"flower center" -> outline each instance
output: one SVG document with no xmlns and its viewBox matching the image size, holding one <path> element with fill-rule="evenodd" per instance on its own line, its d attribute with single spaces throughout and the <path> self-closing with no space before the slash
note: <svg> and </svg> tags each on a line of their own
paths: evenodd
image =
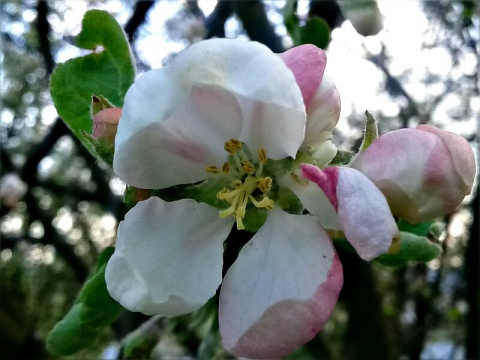
<svg viewBox="0 0 480 360">
<path fill-rule="evenodd" d="M 274 203 L 266 194 L 270 189 L 272 184 L 272 180 L 269 176 L 262 177 L 263 166 L 267 159 L 265 150 L 262 148 L 257 151 L 258 163 L 255 163 L 246 153 L 248 150 L 244 144 L 238 140 L 231 139 L 225 143 L 224 148 L 229 155 L 229 161 L 224 164 L 221 169 L 215 166 L 208 166 L 206 170 L 210 173 L 217 174 L 221 172 L 230 176 L 233 178 L 229 189 L 225 188 L 217 193 L 217 198 L 225 201 L 231 205 L 227 209 L 219 211 L 219 216 L 222 218 L 232 215 L 236 220 L 238 230 L 246 229 L 243 222 L 247 209 L 247 205 L 250 203 L 259 208 L 273 209 Z"/>
</svg>

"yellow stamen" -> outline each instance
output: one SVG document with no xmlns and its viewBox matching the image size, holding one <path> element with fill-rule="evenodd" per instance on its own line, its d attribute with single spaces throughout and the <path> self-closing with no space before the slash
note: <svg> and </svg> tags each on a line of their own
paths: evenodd
<svg viewBox="0 0 480 360">
<path fill-rule="evenodd" d="M 252 203 L 253 203 L 255 207 L 261 208 L 265 208 L 269 210 L 272 210 L 274 206 L 274 202 L 268 197 L 267 196 L 263 197 L 260 201 L 257 201 L 253 196 L 249 194 L 249 198 Z"/>
<path fill-rule="evenodd" d="M 269 192 L 273 181 L 270 177 L 260 177 L 263 171 L 263 165 L 268 160 L 265 149 L 261 148 L 257 151 L 258 157 L 258 168 L 256 163 L 252 163 L 248 155 L 247 157 L 248 149 L 244 152 L 244 147 L 242 142 L 236 139 L 230 139 L 224 143 L 224 150 L 232 156 L 229 161 L 224 163 L 221 168 L 214 166 L 207 166 L 207 172 L 216 174 L 220 172 L 226 173 L 230 172 L 229 176 L 234 179 L 227 190 L 226 187 L 217 193 L 217 199 L 226 201 L 230 205 L 227 209 L 219 211 L 219 216 L 222 218 L 233 215 L 237 224 L 237 229 L 245 229 L 243 220 L 246 215 L 248 202 L 250 201 L 257 208 L 273 209 L 275 203 L 266 195 L 254 197 L 252 194 L 258 189 L 263 193 Z"/>
<path fill-rule="evenodd" d="M 226 143 L 225 141 L 224 147 L 225 151 L 230 154 L 233 154 L 237 152 L 237 148 L 235 146 L 231 141 L 227 141 Z"/>
<path fill-rule="evenodd" d="M 272 180 L 270 177 L 266 177 L 257 180 L 257 187 L 263 192 L 265 192 L 269 190 L 272 184 Z"/>
<path fill-rule="evenodd" d="M 261 148 L 259 148 L 257 153 L 258 155 L 259 160 L 261 163 L 266 162 L 267 158 L 265 149 Z"/>
<path fill-rule="evenodd" d="M 249 174 L 252 174 L 255 170 L 254 166 L 251 164 L 249 160 L 242 160 L 241 163 L 242 169 Z"/>
<path fill-rule="evenodd" d="M 208 166 L 206 170 L 208 173 L 212 173 L 215 174 L 219 172 L 219 171 L 218 167 L 217 167 L 213 165 L 212 166 Z"/>
<path fill-rule="evenodd" d="M 263 166 L 267 159 L 265 149 L 261 148 L 257 151 L 257 153 L 259 160 L 259 165 L 257 170 L 255 174 L 255 176 L 260 177 L 263 171 Z"/>
<path fill-rule="evenodd" d="M 235 214 L 237 210 L 237 206 L 239 199 L 243 192 L 244 191 L 240 191 L 234 190 L 234 191 L 226 193 L 217 194 L 218 198 L 223 200 L 227 200 L 231 205 L 229 208 L 221 211 L 219 211 L 219 215 L 221 219 L 222 218 Z M 229 194 L 233 196 L 222 198 L 220 195 L 222 194 L 227 195 Z M 231 202 L 229 201 L 232 197 L 233 199 Z"/>
<path fill-rule="evenodd" d="M 239 140 L 235 139 L 230 139 L 229 141 L 236 150 L 239 151 L 242 149 L 243 145 Z"/>
<path fill-rule="evenodd" d="M 237 166 L 237 168 L 240 174 L 243 175 L 247 172 L 243 169 L 243 167 L 241 163 L 240 156 L 239 158 L 238 153 L 234 152 L 232 155 Z"/>
</svg>

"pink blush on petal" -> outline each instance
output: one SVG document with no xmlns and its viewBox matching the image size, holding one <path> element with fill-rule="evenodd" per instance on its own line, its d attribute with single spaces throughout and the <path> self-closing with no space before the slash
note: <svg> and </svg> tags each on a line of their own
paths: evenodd
<svg viewBox="0 0 480 360">
<path fill-rule="evenodd" d="M 338 210 L 338 202 L 336 190 L 337 189 L 338 177 L 339 168 L 335 167 L 326 168 L 322 170 L 317 167 L 313 165 L 307 164 L 301 164 L 300 167 L 302 169 L 302 173 L 305 178 L 317 184 L 320 188 L 325 194 L 331 203 L 334 207 L 337 212 Z"/>
<path fill-rule="evenodd" d="M 335 254 L 325 282 L 318 287 L 310 300 L 286 300 L 271 306 L 253 326 L 240 338 L 235 347 L 228 351 L 243 357 L 261 359 L 276 359 L 287 355 L 313 338 L 323 327 L 328 320 L 336 304 L 343 282 L 343 270 L 338 256 Z"/>
<path fill-rule="evenodd" d="M 327 59 L 324 51 L 312 45 L 301 45 L 303 46 L 294 47 L 279 55 L 294 75 L 297 83 L 300 88 L 304 100 L 305 108 L 309 107 L 322 81 Z"/>
</svg>

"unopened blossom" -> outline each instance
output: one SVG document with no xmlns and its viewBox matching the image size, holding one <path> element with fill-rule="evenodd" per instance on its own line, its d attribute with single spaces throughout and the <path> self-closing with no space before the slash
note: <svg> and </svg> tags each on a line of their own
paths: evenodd
<svg viewBox="0 0 480 360">
<path fill-rule="evenodd" d="M 115 137 L 117 130 L 118 124 L 122 114 L 122 108 L 108 108 L 98 112 L 93 119 L 93 124 L 92 137 L 95 139 L 104 141 L 108 143 L 114 143 Z"/>
<path fill-rule="evenodd" d="M 427 125 L 421 125 L 414 129 L 402 129 L 390 132 L 378 138 L 365 150 L 356 157 L 351 166 L 366 175 L 380 189 L 387 199 L 393 214 L 413 223 L 423 222 L 451 212 L 455 210 L 472 188 L 475 176 L 475 161 L 473 152 L 467 141 L 461 136 Z"/>
<path fill-rule="evenodd" d="M 303 177 L 303 161 L 318 169 L 330 162 L 336 151 L 329 138 L 337 122 L 340 108 L 339 96 L 332 81 L 324 75 L 326 60 L 324 52 L 313 46 L 301 46 L 278 56 L 261 44 L 222 39 L 198 42 L 179 54 L 169 66 L 145 73 L 128 91 L 115 140 L 114 170 L 119 177 L 130 185 L 145 189 L 163 189 L 182 184 L 204 184 L 213 191 L 213 198 L 203 203 L 187 198 L 169 202 L 154 196 L 138 203 L 119 225 L 115 252 L 106 268 L 106 282 L 110 294 L 129 310 L 152 314 L 178 315 L 194 311 L 206 303 L 222 284 L 219 301 L 220 332 L 226 349 L 239 356 L 253 358 L 276 358 L 284 356 L 313 338 L 326 322 L 335 305 L 343 280 L 342 267 L 323 225 L 334 224 L 353 230 L 350 240 L 361 256 L 368 260 L 386 251 L 398 230 L 383 195 L 358 171 L 343 168 L 326 183 L 337 188 L 335 196 L 325 195 L 315 183 Z M 258 230 L 242 249 L 222 281 L 223 243 L 234 225 L 240 230 L 249 228 L 249 222 L 264 214 L 265 218 Z M 288 202 L 281 199 L 293 193 L 311 214 L 291 210 Z M 379 224 L 386 230 L 378 231 L 373 224 Z M 369 192 L 357 198 L 357 192 Z M 367 223 L 363 223 L 365 215 L 370 217 Z M 330 204 L 334 197 L 338 206 Z"/>
</svg>

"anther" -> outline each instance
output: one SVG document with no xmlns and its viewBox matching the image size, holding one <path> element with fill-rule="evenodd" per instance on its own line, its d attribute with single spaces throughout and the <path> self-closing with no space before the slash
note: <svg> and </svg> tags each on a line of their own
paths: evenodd
<svg viewBox="0 0 480 360">
<path fill-rule="evenodd" d="M 212 166 L 208 166 L 206 170 L 209 173 L 217 174 L 219 171 L 218 167 L 217 167 L 213 165 Z"/>
<path fill-rule="evenodd" d="M 231 141 L 227 141 L 226 143 L 225 141 L 224 147 L 225 151 L 230 154 L 233 154 L 237 152 L 237 148 Z"/>
<path fill-rule="evenodd" d="M 259 149 L 258 149 L 257 153 L 259 160 L 259 165 L 255 175 L 257 177 L 261 176 L 261 175 L 263 171 L 263 164 L 266 162 L 267 158 L 265 149 L 261 148 Z"/>
<path fill-rule="evenodd" d="M 255 169 L 252 164 L 251 164 L 249 160 L 242 160 L 241 163 L 242 168 L 248 173 L 251 174 L 255 171 Z"/>
<path fill-rule="evenodd" d="M 230 139 L 229 141 L 232 145 L 233 146 L 234 146 L 237 151 L 241 150 L 243 146 L 241 142 L 239 140 L 235 139 L 231 138 L 233 139 Z"/>
<path fill-rule="evenodd" d="M 222 167 L 222 171 L 225 173 L 228 173 L 230 169 L 230 164 L 227 162 L 225 162 Z"/>
<path fill-rule="evenodd" d="M 265 192 L 269 190 L 272 184 L 272 180 L 270 177 L 266 177 L 257 180 L 257 188 L 261 190 L 263 192 Z"/>
<path fill-rule="evenodd" d="M 258 157 L 260 162 L 266 162 L 267 158 L 265 149 L 262 148 L 258 149 L 258 153 L 257 151 Z"/>
</svg>

